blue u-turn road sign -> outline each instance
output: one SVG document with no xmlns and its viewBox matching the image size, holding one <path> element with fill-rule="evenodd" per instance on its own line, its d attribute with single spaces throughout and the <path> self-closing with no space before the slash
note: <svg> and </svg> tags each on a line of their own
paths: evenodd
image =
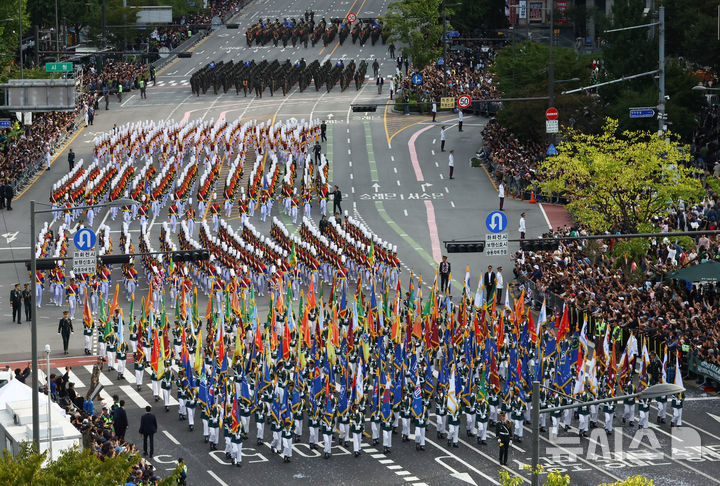
<svg viewBox="0 0 720 486">
<path fill-rule="evenodd" d="M 506 229 L 508 225 L 508 221 L 507 217 L 503 212 L 499 211 L 494 211 L 489 213 L 486 219 L 486 226 L 488 230 L 492 233 L 501 233 Z"/>
<path fill-rule="evenodd" d="M 82 228 L 75 233 L 73 241 L 75 245 L 78 250 L 82 251 L 86 251 L 90 250 L 95 246 L 96 242 L 96 235 L 91 229 L 87 228 Z"/>
</svg>

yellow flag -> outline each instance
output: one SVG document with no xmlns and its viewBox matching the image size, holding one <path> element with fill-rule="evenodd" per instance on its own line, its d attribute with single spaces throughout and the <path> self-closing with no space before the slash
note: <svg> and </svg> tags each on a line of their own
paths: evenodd
<svg viewBox="0 0 720 486">
<path fill-rule="evenodd" d="M 203 361 L 202 358 L 202 344 L 201 327 L 198 331 L 196 338 L 196 345 L 195 354 L 194 369 L 199 375 L 202 368 Z"/>
</svg>

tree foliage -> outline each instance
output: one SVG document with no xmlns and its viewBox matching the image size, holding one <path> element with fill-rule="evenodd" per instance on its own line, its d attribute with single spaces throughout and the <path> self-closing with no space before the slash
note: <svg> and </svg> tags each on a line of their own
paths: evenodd
<svg viewBox="0 0 720 486">
<path fill-rule="evenodd" d="M 133 466 L 139 462 L 139 456 L 127 453 L 101 459 L 90 451 L 77 448 L 66 450 L 58 459 L 42 468 L 47 453 L 34 452 L 29 444 L 25 444 L 17 455 L 13 456 L 5 449 L 0 457 L 0 486 L 54 486 L 71 483 L 75 486 L 87 486 L 124 484 Z M 179 474 L 179 468 L 172 475 L 161 482 L 161 486 L 172 486 Z"/>
<path fill-rule="evenodd" d="M 549 84 L 548 75 L 549 45 L 531 42 L 525 42 L 514 46 L 506 46 L 498 52 L 494 65 L 495 83 L 505 98 L 547 96 Z M 566 48 L 555 48 L 553 52 L 555 79 L 560 80 L 579 78 L 576 82 L 557 84 L 555 88 L 556 93 L 555 104 L 560 114 L 560 122 L 567 125 L 571 117 L 577 129 L 584 131 L 594 131 L 599 127 L 598 116 L 591 116 L 597 110 L 595 101 L 582 93 L 564 96 L 558 94 L 563 87 L 589 85 L 591 55 L 578 55 L 575 50 Z M 520 101 L 504 103 L 504 109 L 498 113 L 498 119 L 521 139 L 541 140 L 545 135 L 545 125 L 544 116 L 547 105 L 547 101 Z"/>
<path fill-rule="evenodd" d="M 690 2 L 686 0 L 664 0 L 666 23 L 666 49 L 669 55 L 677 57 L 681 56 L 697 64 L 710 67 L 716 72 L 720 69 L 720 43 L 717 39 L 717 0 L 694 0 Z"/>
<path fill-rule="evenodd" d="M 472 34 L 475 29 L 485 30 L 504 29 L 508 20 L 504 12 L 505 4 L 505 0 L 461 0 L 458 7 L 454 7 L 455 13 L 452 17 L 452 25 L 459 31 L 465 33 Z"/>
<path fill-rule="evenodd" d="M 607 484 L 603 484 L 599 486 L 654 486 L 653 480 L 644 477 L 639 475 L 635 475 L 637 476 L 632 476 L 622 481 L 616 481 L 615 483 Z"/>
<path fill-rule="evenodd" d="M 421 69 L 437 60 L 442 50 L 440 43 L 443 29 L 440 19 L 441 0 L 396 0 L 388 5 L 387 15 L 383 19 L 390 32 L 389 40 L 403 45 L 402 49 L 406 52 L 416 68 Z M 452 13 L 448 8 L 448 15 Z"/>
<path fill-rule="evenodd" d="M 12 59 L 18 56 L 19 48 L 18 36 L 19 32 L 18 13 L 18 1 L 5 1 L 0 3 L 0 55 L 8 57 Z M 24 35 L 30 34 L 30 28 L 31 24 L 27 8 L 27 0 L 22 0 L 21 3 L 23 21 L 22 26 Z M 6 63 L 8 59 L 3 59 L 2 62 Z M 12 19 L 10 20 L 1 20 L 3 19 Z"/>
<path fill-rule="evenodd" d="M 558 145 L 559 155 L 545 159 L 539 166 L 545 180 L 540 185 L 545 194 L 564 193 L 570 201 L 567 207 L 580 220 L 589 225 L 592 231 L 597 233 L 606 231 L 629 233 L 650 231 L 653 216 L 663 213 L 669 202 L 681 199 L 687 204 L 692 204 L 700 200 L 703 194 L 702 182 L 693 177 L 695 170 L 684 165 L 690 160 L 689 151 L 679 145 L 677 138 L 671 134 L 661 137 L 655 132 L 619 132 L 617 120 L 608 119 L 599 135 L 581 133 L 575 130 L 567 130 L 567 138 Z"/>
</svg>

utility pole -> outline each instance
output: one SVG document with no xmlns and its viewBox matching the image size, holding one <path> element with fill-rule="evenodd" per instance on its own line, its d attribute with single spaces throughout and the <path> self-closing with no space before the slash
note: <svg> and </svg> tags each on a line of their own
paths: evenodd
<svg viewBox="0 0 720 486">
<path fill-rule="evenodd" d="M 666 127 L 666 109 L 665 90 L 665 13 L 664 6 L 659 6 L 659 53 L 658 64 L 659 86 L 658 111 L 658 129 L 660 132 L 664 132 Z"/>
<path fill-rule="evenodd" d="M 60 43 L 59 41 L 60 33 L 59 28 L 58 7 L 58 0 L 55 0 L 55 13 L 56 27 L 56 50 L 57 52 L 56 57 L 56 61 L 60 62 L 60 51 L 59 47 Z"/>
<path fill-rule="evenodd" d="M 549 53 L 548 76 L 549 83 L 548 94 L 548 107 L 554 107 L 554 59 L 553 55 L 554 43 L 554 0 L 550 0 L 550 7 L 549 5 L 550 13 L 550 40 Z"/>
<path fill-rule="evenodd" d="M 18 0 L 19 27 L 19 44 L 20 66 L 20 71 L 21 79 L 24 79 L 24 73 L 23 66 L 24 62 L 23 55 L 23 44 L 22 39 L 23 35 L 22 30 L 22 0 Z"/>
<path fill-rule="evenodd" d="M 443 96 L 447 96 L 447 64 L 446 66 L 447 58 L 447 25 L 446 4 L 445 0 L 442 0 L 442 17 L 443 31 L 442 35 L 443 51 L 443 62 L 442 66 L 443 72 Z"/>
</svg>

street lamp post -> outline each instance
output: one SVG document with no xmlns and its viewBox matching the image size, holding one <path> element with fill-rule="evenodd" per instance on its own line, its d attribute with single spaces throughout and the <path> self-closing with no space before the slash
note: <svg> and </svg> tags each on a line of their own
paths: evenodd
<svg viewBox="0 0 720 486">
<path fill-rule="evenodd" d="M 47 418 L 48 424 L 47 428 L 48 438 L 48 444 L 49 458 L 52 462 L 52 434 L 51 411 L 51 405 L 50 392 L 51 388 L 49 380 L 50 380 L 50 353 L 51 349 L 49 344 L 45 344 L 45 348 L 47 368 L 47 375 L 46 379 L 47 383 Z"/>
<path fill-rule="evenodd" d="M 36 283 L 37 269 L 35 235 L 35 215 L 57 211 L 57 209 L 39 210 L 35 209 L 36 202 L 33 199 L 30 203 L 30 223 L 31 243 L 30 247 L 31 299 L 31 359 L 32 363 L 31 376 L 33 389 L 32 394 L 33 447 L 38 452 L 40 447 L 39 420 L 39 394 L 38 371 L 37 316 Z M 120 198 L 112 202 L 93 205 L 75 207 L 75 209 L 85 209 L 121 205 L 134 204 L 138 202 L 128 198 Z M 48 400 L 50 398 L 48 389 Z"/>
<path fill-rule="evenodd" d="M 532 468 L 531 472 L 532 486 L 539 486 L 539 473 L 538 469 L 539 461 L 539 444 L 540 440 L 539 425 L 540 414 L 578 408 L 583 405 L 589 406 L 612 402 L 618 402 L 630 398 L 640 397 L 650 399 L 662 396 L 673 395 L 684 392 L 685 388 L 678 385 L 666 383 L 658 384 L 649 387 L 637 393 L 583 402 L 577 401 L 571 404 L 555 407 L 540 409 L 539 402 L 540 387 L 546 388 L 538 381 L 533 381 L 532 388 L 532 408 L 531 412 L 532 428 Z"/>
</svg>

